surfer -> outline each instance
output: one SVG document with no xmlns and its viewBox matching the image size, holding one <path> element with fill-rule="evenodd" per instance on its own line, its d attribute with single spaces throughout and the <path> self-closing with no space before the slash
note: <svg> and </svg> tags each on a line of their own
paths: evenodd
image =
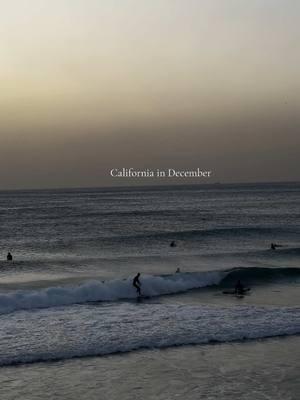
<svg viewBox="0 0 300 400">
<path fill-rule="evenodd" d="M 270 246 L 272 250 L 276 250 L 277 247 L 283 247 L 283 246 L 279 244 L 271 243 L 271 244 Z"/>
<path fill-rule="evenodd" d="M 139 273 L 134 277 L 133 281 L 133 285 L 136 289 L 137 292 L 140 297 L 141 295 L 141 283 L 139 279 L 140 275 L 140 273 Z"/>
<path fill-rule="evenodd" d="M 240 282 L 242 281 L 238 280 L 235 286 L 235 293 L 238 294 L 243 294 L 244 290 L 245 292 L 245 288 L 244 285 Z"/>
<path fill-rule="evenodd" d="M 12 254 L 9 252 L 8 251 L 7 257 L 7 261 L 12 261 L 13 259 Z"/>
<path fill-rule="evenodd" d="M 179 267 L 178 267 L 175 272 L 178 273 L 182 272 L 181 271 Z"/>
<path fill-rule="evenodd" d="M 177 242 L 173 241 L 170 243 L 170 247 L 176 247 L 176 243 Z"/>
</svg>

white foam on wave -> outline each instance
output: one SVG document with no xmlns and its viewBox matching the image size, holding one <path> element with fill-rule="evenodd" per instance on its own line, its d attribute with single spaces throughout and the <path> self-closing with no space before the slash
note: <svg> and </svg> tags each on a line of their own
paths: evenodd
<svg viewBox="0 0 300 400">
<path fill-rule="evenodd" d="M 136 298 L 137 295 L 131 279 L 124 280 L 96 281 L 89 281 L 77 286 L 70 286 L 50 287 L 45 289 L 35 290 L 20 290 L 9 293 L 0 294 L 0 313 L 3 314 L 19 310 L 41 308 L 45 308 L 63 306 L 80 303 L 100 301 L 112 301 Z M 144 276 L 141 278 L 143 295 L 148 296 L 156 296 L 177 293 L 192 289 L 218 284 L 226 274 L 226 272 L 216 271 L 209 272 L 189 273 L 182 273 L 166 276 Z"/>
<path fill-rule="evenodd" d="M 0 334 L 2 339 L 0 343 L 0 365 L 64 359 L 87 356 L 104 355 L 147 348 L 152 349 L 183 345 L 219 343 L 286 335 L 300 334 L 300 307 L 271 307 L 237 306 L 229 308 L 224 307 L 156 304 L 107 303 L 99 306 L 81 305 L 56 309 L 38 310 L 32 313 L 22 312 L 16 314 L 4 315 L 0 316 Z"/>
</svg>

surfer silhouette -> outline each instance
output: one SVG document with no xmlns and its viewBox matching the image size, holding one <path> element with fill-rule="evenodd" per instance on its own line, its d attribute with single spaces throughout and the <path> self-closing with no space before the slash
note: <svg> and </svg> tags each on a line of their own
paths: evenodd
<svg viewBox="0 0 300 400">
<path fill-rule="evenodd" d="M 282 245 L 274 243 L 271 243 L 270 247 L 272 250 L 276 250 L 277 247 L 284 247 Z"/>
<path fill-rule="evenodd" d="M 139 273 L 134 277 L 133 282 L 133 286 L 135 287 L 138 294 L 139 295 L 141 295 L 141 283 L 139 279 L 140 275 L 140 273 Z"/>
<path fill-rule="evenodd" d="M 8 251 L 7 257 L 7 261 L 12 261 L 13 259 L 12 254 L 9 252 Z"/>
<path fill-rule="evenodd" d="M 176 247 L 176 243 L 177 242 L 173 241 L 170 243 L 170 247 Z"/>
<path fill-rule="evenodd" d="M 238 294 L 243 294 L 244 290 L 245 290 L 244 285 L 240 282 L 242 281 L 238 280 L 235 286 L 235 293 Z"/>
</svg>

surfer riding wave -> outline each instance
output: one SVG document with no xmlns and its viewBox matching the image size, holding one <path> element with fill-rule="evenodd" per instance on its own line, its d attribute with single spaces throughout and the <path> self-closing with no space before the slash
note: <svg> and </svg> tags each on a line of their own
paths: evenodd
<svg viewBox="0 0 300 400">
<path fill-rule="evenodd" d="M 134 277 L 133 281 L 133 285 L 136 289 L 137 292 L 140 297 L 141 295 L 141 283 L 139 279 L 140 275 L 140 273 L 139 273 Z"/>
</svg>

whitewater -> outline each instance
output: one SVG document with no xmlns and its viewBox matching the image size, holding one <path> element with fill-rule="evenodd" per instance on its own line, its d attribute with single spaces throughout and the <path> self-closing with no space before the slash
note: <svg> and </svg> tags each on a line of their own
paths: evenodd
<svg viewBox="0 0 300 400">
<path fill-rule="evenodd" d="M 300 334 L 300 308 L 294 307 L 253 307 L 247 306 L 225 307 L 154 304 L 138 304 L 123 303 L 119 304 L 108 304 L 98 307 L 91 305 L 78 305 L 73 307 L 45 310 L 38 310 L 33 313 L 23 311 L 16 313 L 13 317 L 8 315 L 0 317 L 2 340 L 0 346 L 0 365 L 10 365 L 20 363 L 29 363 L 41 361 L 59 360 L 80 357 L 106 355 L 121 352 L 130 352 L 134 350 L 162 348 L 173 346 L 219 343 Z"/>
<path fill-rule="evenodd" d="M 0 294 L 0 314 L 8 313 L 19 310 L 41 308 L 57 307 L 61 306 L 91 302 L 96 302 L 115 301 L 129 299 L 138 299 L 135 287 L 133 287 L 131 278 L 121 280 L 115 279 L 116 280 L 101 281 L 95 280 L 83 282 L 82 284 L 74 286 L 69 285 L 63 286 L 56 286 L 38 290 L 21 290 L 13 291 L 4 294 Z M 233 287 L 237 279 L 246 279 L 248 283 L 260 283 L 273 282 L 279 280 L 300 279 L 300 268 L 237 268 L 227 271 L 208 271 L 189 273 L 176 273 L 172 275 L 160 276 L 143 276 L 141 280 L 142 282 L 142 295 L 149 298 L 185 292 L 189 290 L 209 287 L 213 286 L 228 287 Z"/>
</svg>

